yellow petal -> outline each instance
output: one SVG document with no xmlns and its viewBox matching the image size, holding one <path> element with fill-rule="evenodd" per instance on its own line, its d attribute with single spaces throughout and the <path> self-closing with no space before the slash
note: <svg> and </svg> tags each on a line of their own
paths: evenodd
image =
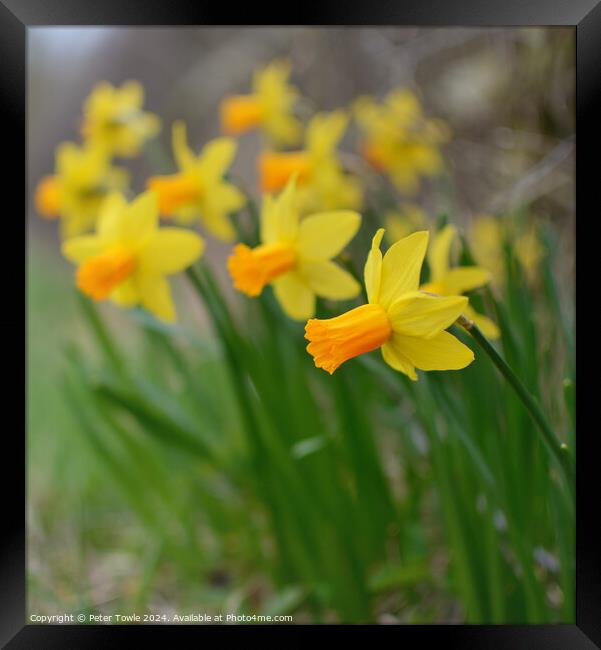
<svg viewBox="0 0 601 650">
<path fill-rule="evenodd" d="M 496 323 L 486 316 L 479 314 L 469 305 L 467 305 L 463 312 L 465 316 L 473 321 L 487 338 L 492 339 L 497 339 L 500 335 L 500 331 Z"/>
<path fill-rule="evenodd" d="M 296 176 L 293 176 L 288 182 L 284 190 L 275 199 L 269 196 L 265 197 L 262 209 L 261 220 L 261 241 L 264 243 L 270 243 L 276 241 L 290 241 L 296 238 L 299 226 L 298 221 L 298 212 L 296 206 Z"/>
<path fill-rule="evenodd" d="M 465 309 L 469 300 L 463 296 L 436 297 L 427 295 L 421 292 L 413 292 L 406 295 L 394 302 L 388 310 L 388 315 L 394 332 L 403 335 L 430 338 L 434 336 L 451 325 Z"/>
<path fill-rule="evenodd" d="M 138 259 L 138 267 L 143 273 L 170 274 L 182 271 L 193 263 L 202 254 L 204 247 L 204 241 L 200 236 L 193 232 L 178 228 L 162 228 L 151 238 L 146 246 L 140 251 Z"/>
<path fill-rule="evenodd" d="M 300 273 L 314 293 L 325 298 L 336 300 L 344 300 L 354 298 L 360 291 L 360 286 L 353 276 L 332 261 L 321 260 L 301 263 L 300 268 Z"/>
<path fill-rule="evenodd" d="M 104 240 L 97 236 L 93 235 L 86 235 L 73 238 L 63 242 L 61 247 L 62 253 L 66 259 L 75 264 L 80 264 L 90 257 L 100 254 L 106 246 Z"/>
<path fill-rule="evenodd" d="M 231 184 L 223 182 L 220 182 L 211 188 L 201 203 L 200 219 L 203 225 L 213 236 L 224 241 L 230 242 L 234 240 L 236 236 L 236 232 L 230 219 L 230 213 L 235 212 L 243 206 L 246 200 L 244 196 L 240 190 Z"/>
<path fill-rule="evenodd" d="M 277 240 L 277 206 L 273 195 L 265 194 L 263 198 L 260 221 L 260 239 L 262 243 L 272 243 Z"/>
<path fill-rule="evenodd" d="M 381 281 L 382 259 L 382 254 L 380 248 L 380 244 L 385 231 L 381 227 L 373 237 L 370 251 L 368 255 L 364 269 L 364 280 L 369 304 L 378 303 L 379 299 Z"/>
<path fill-rule="evenodd" d="M 172 127 L 172 144 L 175 160 L 180 170 L 186 170 L 193 166 L 196 162 L 196 158 L 190 149 L 187 142 L 187 129 L 186 124 L 182 121 L 175 121 Z"/>
<path fill-rule="evenodd" d="M 228 137 L 221 137 L 213 140 L 206 144 L 202 151 L 199 161 L 199 168 L 203 176 L 210 178 L 221 178 L 230 166 L 236 154 L 237 144 L 235 139 Z"/>
<path fill-rule="evenodd" d="M 140 273 L 136 277 L 136 281 L 142 306 L 158 318 L 168 322 L 173 322 L 176 316 L 170 288 L 168 282 L 163 276 Z"/>
<path fill-rule="evenodd" d="M 307 127 L 305 136 L 306 144 L 306 148 L 312 156 L 319 157 L 323 157 L 331 154 L 344 134 L 347 127 L 349 118 L 343 110 L 337 110 L 330 113 L 318 113 L 312 118 Z"/>
<path fill-rule="evenodd" d="M 428 261 L 430 268 L 430 282 L 437 282 L 447 275 L 450 264 L 450 260 L 451 248 L 457 232 L 455 227 L 449 224 L 442 229 L 434 238 L 428 254 Z"/>
<path fill-rule="evenodd" d="M 464 368 L 473 361 L 474 355 L 471 349 L 466 346 L 450 333 L 444 331 L 429 339 L 418 337 L 405 336 L 394 333 L 390 341 L 391 345 L 415 367 L 424 370 L 450 370 Z"/>
<path fill-rule="evenodd" d="M 291 318 L 297 320 L 305 320 L 312 317 L 315 312 L 315 294 L 298 273 L 291 271 L 277 278 L 272 283 L 275 295 L 286 314 Z"/>
<path fill-rule="evenodd" d="M 403 373 L 410 377 L 412 380 L 416 381 L 417 377 L 414 366 L 409 361 L 409 360 L 394 347 L 390 341 L 383 344 L 381 349 L 382 355 L 386 363 L 394 369 Z"/>
<path fill-rule="evenodd" d="M 212 210 L 206 210 L 201 214 L 201 221 L 203 226 L 212 236 L 225 242 L 233 242 L 236 237 L 236 232 L 227 213 L 224 213 L 222 210 L 214 209 Z"/>
<path fill-rule="evenodd" d="M 406 293 L 418 290 L 421 269 L 426 251 L 429 236 L 427 231 L 419 231 L 402 239 L 388 249 L 382 261 L 382 270 L 379 303 L 387 309 L 395 299 L 402 297 Z"/>
<path fill-rule="evenodd" d="M 308 259 L 326 260 L 335 257 L 355 235 L 361 223 L 361 217 L 357 212 L 349 211 L 335 211 L 314 214 L 303 219 L 300 224 L 298 232 L 297 247 L 301 256 Z"/>
<path fill-rule="evenodd" d="M 121 214 L 127 206 L 127 202 L 124 196 L 118 192 L 113 192 L 107 196 L 103 202 L 99 212 L 97 231 L 99 236 L 107 240 L 111 240 L 118 239 L 120 235 L 120 224 Z"/>
<path fill-rule="evenodd" d="M 148 191 L 141 194 L 131 203 L 126 207 L 119 220 L 119 227 L 121 239 L 128 242 L 140 242 L 151 236 L 158 226 L 158 203 L 156 193 Z"/>
<path fill-rule="evenodd" d="M 474 266 L 468 266 L 464 267 L 458 267 L 450 270 L 441 280 L 444 285 L 445 293 L 450 294 L 460 294 L 482 286 L 489 282 L 491 278 L 491 274 L 488 270 Z"/>
<path fill-rule="evenodd" d="M 126 308 L 135 306 L 140 301 L 138 289 L 133 277 L 130 277 L 119 285 L 110 295 L 110 299 L 120 306 Z"/>
</svg>

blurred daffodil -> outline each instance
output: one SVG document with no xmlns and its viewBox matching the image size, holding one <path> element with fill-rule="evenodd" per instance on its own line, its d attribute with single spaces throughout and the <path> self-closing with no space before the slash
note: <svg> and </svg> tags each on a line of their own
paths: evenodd
<svg viewBox="0 0 601 650">
<path fill-rule="evenodd" d="M 505 284 L 505 260 L 504 247 L 506 240 L 510 242 L 514 253 L 525 274 L 527 281 L 532 284 L 536 279 L 539 267 L 544 251 L 536 226 L 532 224 L 520 232 L 520 227 L 513 222 L 487 215 L 479 215 L 474 220 L 470 229 L 470 242 L 475 259 L 482 266 L 490 270 L 493 276 L 492 281 L 497 286 Z"/>
<path fill-rule="evenodd" d="M 259 159 L 259 176 L 262 191 L 268 193 L 280 191 L 286 184 L 294 173 L 298 180 L 298 204 L 300 212 L 305 213 L 321 210 L 359 209 L 362 203 L 361 189 L 357 178 L 344 172 L 336 149 L 348 125 L 348 117 L 342 110 L 329 113 L 319 113 L 312 118 L 305 133 L 305 147 L 302 151 L 286 152 L 267 151 L 262 153 Z"/>
<path fill-rule="evenodd" d="M 396 187 L 405 194 L 412 195 L 418 191 L 421 177 L 428 177 L 436 175 L 442 171 L 443 163 L 439 148 L 449 137 L 448 129 L 444 123 L 439 120 L 428 119 L 424 116 L 421 105 L 416 95 L 406 89 L 399 89 L 392 92 L 379 104 L 369 97 L 361 97 L 354 103 L 354 114 L 357 122 L 364 135 L 361 145 L 362 154 L 376 169 L 387 174 Z"/>
<path fill-rule="evenodd" d="M 385 230 L 380 228 L 374 237 L 364 272 L 368 303 L 332 319 L 312 319 L 307 322 L 304 337 L 310 341 L 306 349 L 314 358 L 315 365 L 331 374 L 344 362 L 361 354 L 380 348 L 384 359 L 390 366 L 417 381 L 415 369 L 430 370 L 445 370 L 460 369 L 470 364 L 474 357 L 473 352 L 452 335 L 445 331 L 462 313 L 467 305 L 468 299 L 462 296 L 432 296 L 418 290 L 421 270 L 428 242 L 428 232 L 420 231 L 400 240 L 390 247 L 383 257 L 379 247 Z"/>
<path fill-rule="evenodd" d="M 175 321 L 175 308 L 166 276 L 183 270 L 190 265 L 202 254 L 204 243 L 200 236 L 188 230 L 176 228 L 159 228 L 159 216 L 156 196 L 149 191 L 138 196 L 130 205 L 120 193 L 114 193 L 108 197 L 102 207 L 95 234 L 76 237 L 63 242 L 62 251 L 67 259 L 77 265 L 76 284 L 81 291 L 95 300 L 109 299 L 124 308 L 140 305 L 162 320 Z"/>
<path fill-rule="evenodd" d="M 100 207 L 108 192 L 115 190 L 124 190 L 127 186 L 129 178 L 125 170 L 112 166 L 104 150 L 90 145 L 79 147 L 73 143 L 65 142 L 57 147 L 55 159 L 55 174 L 42 179 L 35 190 L 35 206 L 39 214 L 48 219 L 60 219 L 61 233 L 64 238 L 74 236 L 92 229 L 96 221 Z"/>
<path fill-rule="evenodd" d="M 504 242 L 504 234 L 501 220 L 493 216 L 483 214 L 475 217 L 470 227 L 469 238 L 472 254 L 479 265 L 489 270 L 492 275 L 491 281 L 495 285 L 502 285 L 505 279 L 503 246 Z"/>
<path fill-rule="evenodd" d="M 476 266 L 450 267 L 452 245 L 458 233 L 453 225 L 447 225 L 436 235 L 428 252 L 428 260 L 430 268 L 430 281 L 421 287 L 422 291 L 442 296 L 462 294 L 485 285 L 491 280 L 491 273 L 486 269 Z M 464 310 L 464 315 L 475 322 L 486 337 L 493 338 L 498 338 L 499 332 L 497 325 L 489 318 L 475 312 L 469 304 Z"/>
<path fill-rule="evenodd" d="M 531 225 L 526 231 L 518 236 L 515 241 L 515 254 L 525 273 L 528 282 L 533 283 L 536 279 L 538 274 L 540 262 L 544 255 L 544 248 L 541 242 L 536 225 Z"/>
<path fill-rule="evenodd" d="M 160 213 L 167 217 L 173 217 L 178 223 L 189 224 L 198 219 L 206 229 L 214 236 L 225 241 L 233 241 L 235 232 L 229 217 L 230 213 L 240 209 L 245 203 L 245 198 L 241 191 L 223 177 L 235 157 L 237 145 L 234 139 L 226 137 L 218 138 L 208 142 L 196 157 L 187 144 L 186 125 L 178 121 L 173 124 L 172 136 L 174 155 L 179 170 L 176 174 L 152 177 L 147 182 L 147 188 L 157 194 Z"/>
<path fill-rule="evenodd" d="M 266 284 L 271 284 L 276 297 L 286 314 L 293 319 L 304 320 L 314 315 L 316 295 L 337 301 L 355 297 L 360 292 L 360 286 L 350 274 L 332 261 L 355 235 L 360 225 L 360 214 L 350 211 L 336 211 L 313 214 L 300 221 L 296 203 L 295 179 L 291 179 L 284 191 L 276 198 L 265 196 L 261 216 L 261 245 L 251 248 L 243 244 L 237 244 L 228 260 L 228 268 L 235 287 L 250 296 L 258 296 Z"/>
<path fill-rule="evenodd" d="M 144 90 L 141 84 L 135 81 L 126 81 L 119 89 L 106 82 L 98 83 L 84 103 L 84 117 L 81 130 L 83 136 L 96 146 L 102 147 L 108 154 L 129 157 L 137 155 L 145 141 L 157 135 L 160 129 L 160 119 L 156 115 L 142 110 L 144 99 Z"/>
<path fill-rule="evenodd" d="M 294 86 L 289 84 L 290 66 L 283 61 L 275 61 L 253 75 L 252 94 L 231 96 L 224 99 L 220 108 L 222 131 L 229 135 L 238 135 L 256 128 L 261 128 L 274 145 L 296 145 L 302 136 L 302 126 L 292 112 L 298 97 L 298 93 Z"/>
<path fill-rule="evenodd" d="M 412 203 L 404 203 L 396 210 L 388 212 L 385 217 L 386 232 L 387 240 L 392 244 L 418 230 L 427 228 L 427 217 L 425 212 L 419 205 Z"/>
</svg>

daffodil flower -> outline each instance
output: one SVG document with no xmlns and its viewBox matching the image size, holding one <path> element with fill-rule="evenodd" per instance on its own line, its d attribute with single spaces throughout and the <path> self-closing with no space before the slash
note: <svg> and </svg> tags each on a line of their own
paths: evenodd
<svg viewBox="0 0 601 650">
<path fill-rule="evenodd" d="M 380 348 L 385 363 L 417 381 L 415 369 L 428 370 L 448 370 L 465 368 L 474 358 L 473 352 L 456 338 L 445 330 L 461 315 L 469 300 L 462 296 L 437 297 L 418 290 L 421 270 L 428 242 L 428 232 L 420 231 L 398 241 L 382 256 L 380 245 L 385 229 L 379 229 L 374 237 L 364 270 L 364 278 L 369 302 L 332 319 L 312 319 L 307 322 L 304 337 L 310 341 L 306 349 L 313 356 L 315 365 L 331 374 L 344 362 L 357 356 Z"/>
<path fill-rule="evenodd" d="M 258 296 L 266 284 L 271 284 L 276 297 L 286 314 L 293 319 L 304 320 L 314 315 L 316 296 L 337 300 L 345 300 L 357 296 L 361 288 L 352 276 L 331 260 L 341 251 L 357 232 L 361 219 L 359 213 L 348 211 L 323 212 L 308 216 L 299 222 L 295 193 L 295 179 L 292 179 L 282 193 L 275 199 L 268 195 L 264 200 L 261 217 L 261 245 L 251 248 L 243 244 L 237 244 L 228 260 L 228 268 L 235 288 L 250 296 Z"/>
<path fill-rule="evenodd" d="M 299 142 L 302 134 L 301 124 L 292 112 L 298 97 L 298 93 L 294 86 L 289 84 L 290 67 L 286 62 L 277 61 L 254 73 L 252 94 L 230 96 L 224 99 L 220 107 L 222 130 L 225 134 L 235 136 L 260 127 L 274 145 L 294 145 Z"/>
<path fill-rule="evenodd" d="M 482 267 L 487 269 L 492 273 L 491 282 L 495 285 L 502 285 L 504 281 L 504 272 L 505 266 L 503 249 L 504 235 L 501 221 L 493 216 L 484 214 L 476 216 L 471 224 L 469 231 L 469 238 L 473 255 L 478 264 Z"/>
<path fill-rule="evenodd" d="M 450 268 L 451 247 L 457 233 L 455 227 L 447 224 L 436 236 L 429 251 L 428 258 L 430 269 L 430 281 L 421 287 L 422 291 L 443 296 L 461 294 L 486 285 L 491 280 L 491 273 L 486 269 L 476 266 L 469 266 Z M 476 313 L 471 306 L 467 306 L 464 311 L 465 316 L 475 322 L 486 337 L 493 339 L 499 337 L 500 333 L 496 324 L 486 316 Z"/>
<path fill-rule="evenodd" d="M 98 83 L 84 103 L 84 117 L 81 129 L 82 135 L 96 146 L 102 147 L 108 154 L 129 157 L 137 155 L 145 141 L 157 135 L 160 129 L 160 119 L 156 115 L 142 110 L 144 99 L 144 90 L 141 84 L 135 81 L 127 81 L 117 88 L 106 82 Z"/>
<path fill-rule="evenodd" d="M 36 210 L 42 216 L 49 219 L 60 219 L 62 238 L 72 237 L 92 229 L 96 222 L 101 204 L 110 191 L 123 190 L 127 187 L 129 177 L 126 171 L 120 168 L 111 166 L 110 161 L 105 151 L 88 143 L 81 147 L 67 141 L 57 147 L 55 159 L 55 174 L 42 179 L 36 188 L 35 197 Z"/>
<path fill-rule="evenodd" d="M 505 261 L 503 248 L 506 239 L 511 243 L 515 256 L 522 268 L 527 280 L 530 284 L 534 283 L 537 277 L 540 262 L 544 254 L 544 249 L 542 245 L 535 225 L 529 225 L 525 231 L 516 231 L 515 225 L 511 222 L 504 225 L 501 219 L 487 215 L 479 215 L 474 220 L 470 228 L 469 235 L 474 257 L 481 266 L 490 270 L 493 276 L 492 281 L 497 286 L 504 284 L 505 276 Z"/>
<path fill-rule="evenodd" d="M 518 236 L 515 241 L 515 254 L 525 273 L 527 279 L 530 284 L 534 283 L 537 278 L 540 262 L 544 255 L 544 249 L 541 243 L 536 226 L 531 226 L 523 233 Z"/>
<path fill-rule="evenodd" d="M 341 110 L 315 115 L 307 126 L 305 137 L 305 148 L 299 151 L 287 152 L 265 151 L 259 158 L 259 176 L 262 191 L 268 193 L 280 191 L 295 173 L 297 177 L 299 209 L 304 213 L 320 210 L 351 209 L 359 209 L 362 202 L 361 189 L 358 180 L 354 177 L 345 173 L 336 151 L 338 145 L 348 125 L 348 116 Z"/>
<path fill-rule="evenodd" d="M 428 177 L 436 175 L 442 170 L 442 158 L 438 147 L 448 139 L 448 128 L 439 120 L 426 119 L 419 101 L 413 93 L 405 89 L 399 89 L 392 92 L 379 105 L 371 98 L 365 97 L 359 98 L 354 105 L 355 118 L 364 135 L 361 145 L 361 151 L 366 160 L 377 170 L 387 173 L 394 185 L 403 193 L 413 195 L 418 191 L 421 177 Z"/>
<path fill-rule="evenodd" d="M 245 203 L 245 198 L 241 191 L 223 178 L 234 158 L 237 146 L 234 139 L 225 137 L 215 139 L 207 143 L 198 156 L 194 155 L 187 144 L 186 125 L 182 122 L 174 122 L 172 134 L 174 155 L 179 170 L 176 174 L 152 177 L 147 182 L 147 187 L 157 194 L 160 213 L 167 217 L 172 217 L 179 223 L 187 225 L 198 219 L 210 234 L 224 241 L 232 241 L 236 235 L 229 217 L 230 213 L 240 209 Z"/>
<path fill-rule="evenodd" d="M 159 217 L 156 196 L 149 191 L 140 195 L 129 205 L 120 193 L 109 195 L 102 208 L 95 234 L 80 236 L 63 242 L 62 251 L 67 259 L 77 265 L 76 284 L 83 293 L 98 301 L 108 299 L 123 307 L 140 305 L 162 320 L 175 321 L 175 308 L 166 276 L 183 270 L 194 262 L 203 252 L 204 242 L 200 236 L 188 230 L 176 228 L 159 228 Z"/>
</svg>

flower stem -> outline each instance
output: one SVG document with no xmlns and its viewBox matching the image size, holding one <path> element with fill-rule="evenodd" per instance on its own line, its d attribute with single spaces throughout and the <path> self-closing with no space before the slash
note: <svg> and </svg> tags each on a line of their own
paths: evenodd
<svg viewBox="0 0 601 650">
<path fill-rule="evenodd" d="M 110 334 L 98 312 L 96 307 L 91 300 L 78 291 L 77 296 L 78 303 L 88 322 L 100 347 L 116 371 L 122 375 L 125 371 L 125 366 L 120 353 L 113 341 Z"/>
<path fill-rule="evenodd" d="M 456 322 L 465 329 L 485 352 L 513 389 L 536 423 L 548 448 L 555 457 L 563 471 L 570 490 L 574 494 L 575 480 L 573 458 L 567 445 L 559 440 L 548 423 L 538 403 L 519 378 L 473 322 L 464 316 L 460 316 Z"/>
</svg>

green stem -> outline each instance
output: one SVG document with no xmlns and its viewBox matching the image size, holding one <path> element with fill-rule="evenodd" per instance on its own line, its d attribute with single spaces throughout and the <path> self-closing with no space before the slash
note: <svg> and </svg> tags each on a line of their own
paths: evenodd
<svg viewBox="0 0 601 650">
<path fill-rule="evenodd" d="M 569 487 L 573 494 L 575 482 L 573 460 L 567 445 L 560 442 L 548 423 L 537 402 L 514 372 L 473 322 L 461 315 L 457 321 L 473 338 L 487 355 L 508 382 L 524 405 L 536 423 L 543 436 L 545 443 L 555 457 L 563 471 Z"/>
<path fill-rule="evenodd" d="M 95 305 L 85 296 L 77 291 L 77 297 L 81 308 L 95 336 L 98 343 L 115 370 L 122 375 L 125 371 L 125 365 L 119 351 L 112 340 L 111 336 L 97 310 Z"/>
</svg>

